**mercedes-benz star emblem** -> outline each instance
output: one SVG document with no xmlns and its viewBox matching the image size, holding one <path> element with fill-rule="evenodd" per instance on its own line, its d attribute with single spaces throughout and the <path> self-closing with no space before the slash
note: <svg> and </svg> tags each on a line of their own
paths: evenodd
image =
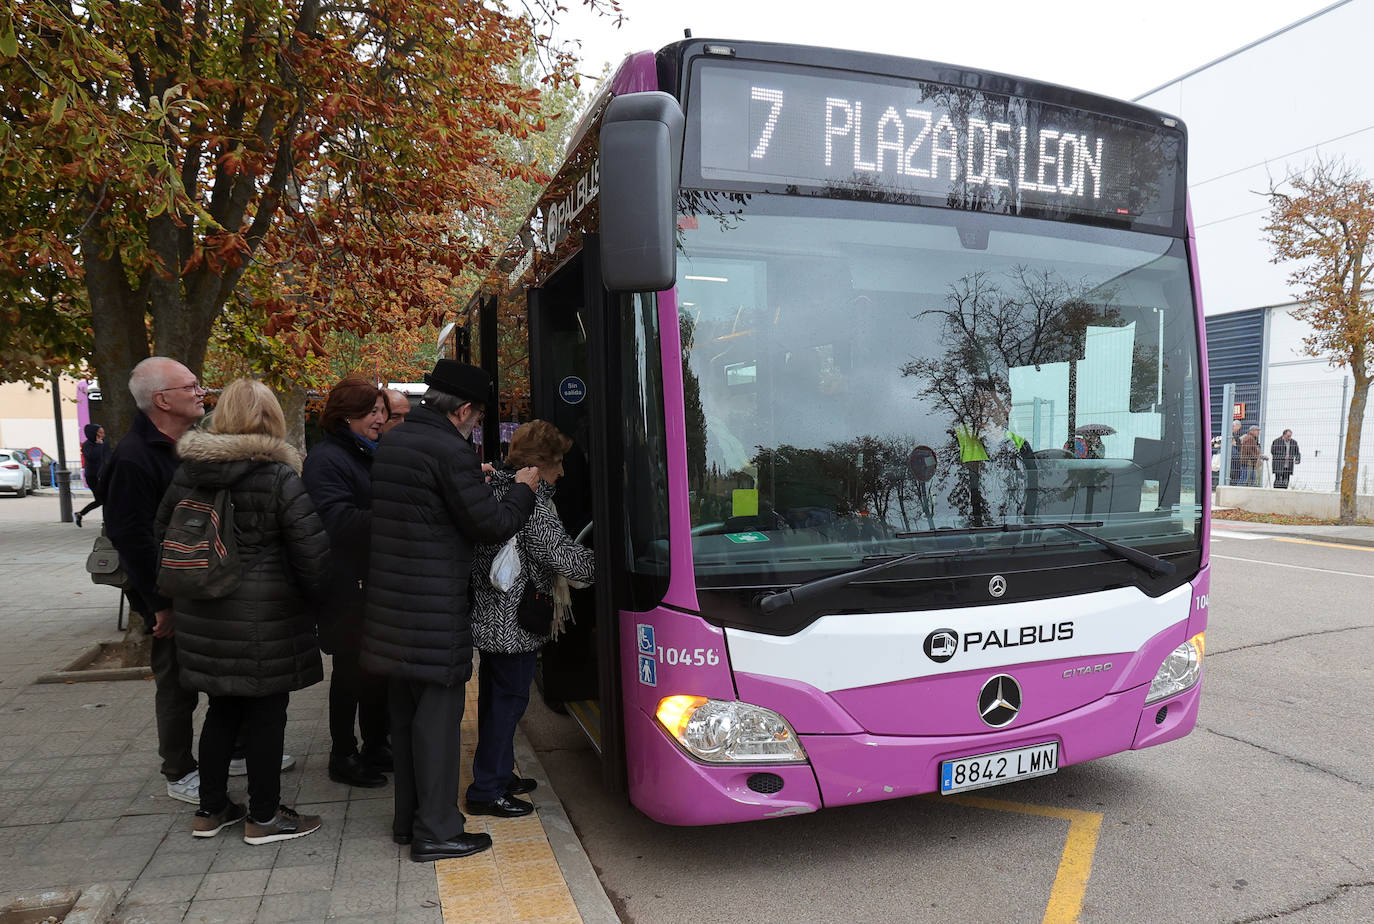
<svg viewBox="0 0 1374 924">
<path fill-rule="evenodd" d="M 1018 682 L 1009 675 L 1001 674 L 990 678 L 982 688 L 978 702 L 979 715 L 989 727 L 999 728 L 1010 724 L 1019 713 L 1022 703 L 1022 693 Z"/>
<path fill-rule="evenodd" d="M 959 636 L 956 630 L 943 628 L 930 632 L 924 642 L 924 652 L 933 661 L 937 663 L 944 663 L 953 658 L 957 651 Z"/>
<path fill-rule="evenodd" d="M 994 575 L 989 582 L 988 588 L 990 594 L 994 597 L 999 597 L 1003 596 L 1007 589 L 1007 583 L 1005 578 L 1001 575 Z"/>
</svg>

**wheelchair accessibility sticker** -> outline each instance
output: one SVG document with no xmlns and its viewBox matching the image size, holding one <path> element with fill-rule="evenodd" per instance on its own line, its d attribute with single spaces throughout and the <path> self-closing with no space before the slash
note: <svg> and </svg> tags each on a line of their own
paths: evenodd
<svg viewBox="0 0 1374 924">
<path fill-rule="evenodd" d="M 656 651 L 655 638 L 655 630 L 652 625 L 642 624 L 637 624 L 637 649 L 640 654 L 654 655 Z"/>
</svg>

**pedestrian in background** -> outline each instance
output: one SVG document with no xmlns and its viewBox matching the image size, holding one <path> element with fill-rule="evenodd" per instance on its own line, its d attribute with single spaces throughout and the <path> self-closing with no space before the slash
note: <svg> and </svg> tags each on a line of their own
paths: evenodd
<svg viewBox="0 0 1374 924">
<path fill-rule="evenodd" d="M 78 527 L 82 526 L 82 520 L 85 515 L 103 504 L 103 492 L 100 482 L 105 461 L 109 453 L 109 447 L 104 443 L 105 435 L 104 428 L 92 422 L 84 427 L 84 432 L 87 438 L 81 445 L 81 452 L 84 482 L 92 492 L 93 500 L 74 515 L 74 521 Z"/>
<path fill-rule="evenodd" d="M 409 398 L 405 393 L 395 389 L 387 389 L 383 393 L 387 401 L 388 415 L 387 420 L 381 427 L 380 434 L 384 435 L 403 421 L 409 413 L 411 409 Z"/>
<path fill-rule="evenodd" d="M 555 485 L 563 473 L 563 458 L 574 442 L 546 420 L 534 420 L 520 427 L 513 435 L 505 467 L 494 472 L 490 483 L 497 497 L 502 498 L 516 485 L 514 470 L 524 466 L 535 466 L 539 480 L 533 514 L 517 535 L 516 547 L 521 563 L 521 580 L 505 593 L 492 585 L 489 572 L 502 544 L 479 544 L 474 558 L 472 626 L 474 644 L 479 651 L 478 741 L 473 764 L 473 778 L 465 796 L 469 814 L 515 817 L 531 813 L 533 805 L 515 797 L 535 789 L 535 780 L 515 776 L 513 745 L 514 731 L 528 704 L 538 650 L 561 629 L 569 614 L 569 581 L 585 587 L 594 580 L 594 556 L 592 550 L 574 541 L 568 534 L 553 503 Z M 542 632 L 522 627 L 519 616 L 522 605 L 533 605 L 532 597 L 546 599 L 551 622 Z"/>
<path fill-rule="evenodd" d="M 1271 446 L 1272 466 L 1274 477 L 1274 487 L 1280 489 L 1287 489 L 1294 466 L 1301 462 L 1299 446 L 1296 441 L 1292 439 L 1292 429 L 1285 429 L 1280 437 L 1275 439 Z"/>
<path fill-rule="evenodd" d="M 105 500 L 104 525 L 106 534 L 119 553 L 120 563 L 129 580 L 125 591 L 132 609 L 140 613 L 152 637 L 151 664 L 156 688 L 155 703 L 159 755 L 169 797 L 192 804 L 199 804 L 199 779 L 193 749 L 193 716 L 199 696 L 181 683 L 177 648 L 172 636 L 172 601 L 157 591 L 158 544 L 154 531 L 159 505 L 177 470 L 176 442 L 204 415 L 203 399 L 206 392 L 186 365 L 169 358 L 155 355 L 136 364 L 127 385 L 138 410 L 130 428 L 109 457 L 102 478 Z"/>
<path fill-rule="evenodd" d="M 333 666 L 329 694 L 329 724 L 331 740 L 328 774 L 333 781 L 371 789 L 385 785 L 384 771 L 392 771 L 392 756 L 388 741 L 386 681 L 360 667 L 359 661 L 371 527 L 371 470 L 378 437 L 389 413 L 382 391 L 368 379 L 356 374 L 345 377 L 330 390 L 319 422 L 325 437 L 307 454 L 302 477 L 327 531 L 331 547 L 331 574 L 319 615 L 319 639 L 322 650 L 332 655 Z M 363 739 L 361 753 L 354 734 L 355 716 Z"/>
<path fill-rule="evenodd" d="M 318 599 L 328 580 L 329 538 L 299 475 L 302 458 L 285 440 L 285 418 L 275 395 L 261 382 L 240 378 L 223 389 L 208 431 L 191 430 L 176 443 L 182 463 L 158 509 L 158 529 L 164 530 L 176 505 L 199 489 L 211 492 L 229 489 L 234 514 L 233 527 L 243 572 L 241 584 L 226 597 L 214 599 L 173 599 L 175 635 L 183 685 L 208 695 L 209 705 L 201 733 L 199 807 L 193 819 L 192 836 L 209 837 L 245 819 L 244 841 L 255 846 L 307 835 L 321 827 L 319 816 L 302 815 L 280 803 L 280 785 L 289 694 L 323 680 L 321 657 L 316 643 L 312 599 Z M 229 800 L 227 782 L 236 738 L 241 739 L 246 763 L 249 802 L 248 809 Z"/>
<path fill-rule="evenodd" d="M 1240 452 L 1242 471 L 1242 484 L 1256 487 L 1261 486 L 1263 468 L 1261 463 L 1270 457 L 1261 452 L 1259 438 L 1260 431 L 1258 425 L 1252 425 L 1240 442 Z"/>
<path fill-rule="evenodd" d="M 1231 443 L 1229 465 L 1229 485 L 1238 485 L 1243 483 L 1242 476 L 1241 441 L 1243 436 L 1241 420 L 1232 420 Z"/>
<path fill-rule="evenodd" d="M 478 367 L 443 358 L 424 379 L 430 390 L 406 420 L 382 439 L 373 464 L 372 534 L 361 661 L 364 668 L 387 676 L 395 770 L 394 841 L 411 845 L 411 859 L 417 862 L 467 856 L 491 847 L 490 835 L 465 833 L 465 819 L 456 804 L 460 782 L 460 725 L 464 709 L 464 685 L 471 675 L 473 651 L 469 618 L 469 584 L 474 543 L 505 541 L 525 523 L 534 507 L 537 476 L 533 467 L 517 472 L 515 485 L 498 503 L 486 482 L 470 437 L 491 397 L 491 378 Z"/>
</svg>

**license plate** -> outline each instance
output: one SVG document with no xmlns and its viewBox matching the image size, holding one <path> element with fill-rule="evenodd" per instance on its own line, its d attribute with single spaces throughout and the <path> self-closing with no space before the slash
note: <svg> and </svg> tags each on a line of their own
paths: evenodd
<svg viewBox="0 0 1374 924">
<path fill-rule="evenodd" d="M 941 762 L 940 793 L 946 794 L 1003 784 L 1007 782 L 1055 773 L 1058 768 L 1058 741 L 989 753 Z"/>
</svg>

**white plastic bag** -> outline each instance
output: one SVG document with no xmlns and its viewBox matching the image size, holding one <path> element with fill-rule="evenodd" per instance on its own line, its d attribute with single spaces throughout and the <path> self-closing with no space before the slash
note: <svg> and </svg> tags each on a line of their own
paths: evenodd
<svg viewBox="0 0 1374 924">
<path fill-rule="evenodd" d="M 508 540 L 494 558 L 489 574 L 492 585 L 500 592 L 506 593 L 518 586 L 521 576 L 522 568 L 517 546 L 518 533 Z"/>
</svg>

